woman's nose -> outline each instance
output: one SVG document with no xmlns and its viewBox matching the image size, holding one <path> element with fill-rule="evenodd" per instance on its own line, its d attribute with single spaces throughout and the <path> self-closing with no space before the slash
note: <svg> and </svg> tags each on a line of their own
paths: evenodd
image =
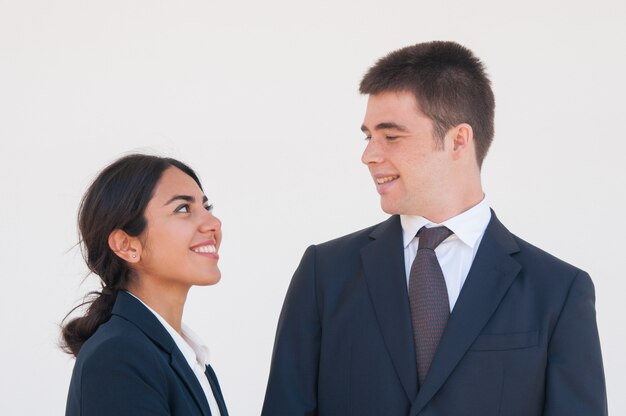
<svg viewBox="0 0 626 416">
<path fill-rule="evenodd" d="M 200 230 L 203 232 L 215 231 L 217 232 L 221 230 L 221 221 L 211 212 L 207 212 L 200 226 Z"/>
</svg>

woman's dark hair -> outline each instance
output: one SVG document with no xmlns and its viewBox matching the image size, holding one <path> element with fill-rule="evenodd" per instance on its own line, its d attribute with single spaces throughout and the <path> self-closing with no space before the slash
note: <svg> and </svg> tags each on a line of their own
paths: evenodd
<svg viewBox="0 0 626 416">
<path fill-rule="evenodd" d="M 68 313 L 65 319 L 77 308 L 88 306 L 85 315 L 70 320 L 62 326 L 61 348 L 66 352 L 76 356 L 84 343 L 97 329 L 103 323 L 109 320 L 118 291 L 125 290 L 133 276 L 133 272 L 128 263 L 116 255 L 109 246 L 108 241 L 109 235 L 116 229 L 124 230 L 129 236 L 138 236 L 145 230 L 147 223 L 144 212 L 164 171 L 170 167 L 176 167 L 191 177 L 202 190 L 199 179 L 193 170 L 183 163 L 175 159 L 141 154 L 131 154 L 117 160 L 102 170 L 87 190 L 81 202 L 78 215 L 78 224 L 82 254 L 90 271 L 100 277 L 102 289 L 88 294 L 88 299 Z"/>
</svg>

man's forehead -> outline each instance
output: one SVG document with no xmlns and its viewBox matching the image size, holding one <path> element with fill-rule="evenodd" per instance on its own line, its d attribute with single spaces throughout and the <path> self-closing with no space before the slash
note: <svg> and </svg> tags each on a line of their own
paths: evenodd
<svg viewBox="0 0 626 416">
<path fill-rule="evenodd" d="M 362 122 L 361 131 L 370 131 L 386 129 L 392 129 L 406 131 L 406 121 L 414 117 L 427 117 L 421 110 L 413 93 L 405 91 L 388 91 L 369 95 L 363 123 Z"/>
</svg>

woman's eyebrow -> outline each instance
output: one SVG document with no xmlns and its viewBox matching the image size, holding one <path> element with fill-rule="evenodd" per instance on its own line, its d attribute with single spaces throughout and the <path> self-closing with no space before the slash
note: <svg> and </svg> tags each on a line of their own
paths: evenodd
<svg viewBox="0 0 626 416">
<path fill-rule="evenodd" d="M 186 195 L 175 195 L 167 201 L 164 205 L 164 206 L 169 204 L 175 201 L 180 200 L 193 203 L 195 200 L 196 199 L 192 196 Z"/>
<path fill-rule="evenodd" d="M 178 200 L 181 200 L 192 203 L 195 202 L 195 198 L 193 196 L 187 195 L 175 195 L 167 201 L 164 205 L 164 206 Z M 202 201 L 204 203 L 208 201 L 208 200 L 207 196 L 203 196 Z"/>
</svg>

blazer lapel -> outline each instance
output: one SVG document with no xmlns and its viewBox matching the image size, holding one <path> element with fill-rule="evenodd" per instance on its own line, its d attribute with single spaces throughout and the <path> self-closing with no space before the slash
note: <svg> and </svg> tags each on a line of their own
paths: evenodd
<svg viewBox="0 0 626 416">
<path fill-rule="evenodd" d="M 201 386 L 199 382 L 172 338 L 167 331 L 151 311 L 146 308 L 138 299 L 124 291 L 118 291 L 117 298 L 112 313 L 118 315 L 131 322 L 135 325 L 150 338 L 153 342 L 165 351 L 170 354 L 170 364 L 191 394 L 201 411 L 203 416 L 210 416 L 209 406 Z"/>
<path fill-rule="evenodd" d="M 434 357 L 426 379 L 410 411 L 410 415 L 416 415 L 440 389 L 493 314 L 506 292 L 521 269 L 520 265 L 509 255 L 520 250 L 508 230 L 500 223 L 492 211 L 492 218 L 486 230 L 475 258 L 444 332 L 437 351 Z"/>
<path fill-rule="evenodd" d="M 228 416 L 228 413 L 223 396 L 215 373 L 210 365 L 207 365 L 205 373 L 209 381 L 212 391 L 217 403 L 220 412 L 220 416 Z"/>
<path fill-rule="evenodd" d="M 192 395 L 202 412 L 203 416 L 210 416 L 211 414 L 207 399 L 197 378 L 189 366 L 185 358 L 177 348 L 172 352 L 170 364 L 178 375 Z"/>
<path fill-rule="evenodd" d="M 369 236 L 374 240 L 361 249 L 361 255 L 365 277 L 376 315 L 388 352 L 391 357 L 394 367 L 407 395 L 408 400 L 412 402 L 417 394 L 417 372 L 415 354 L 404 264 L 401 223 L 398 216 L 393 216 L 375 229 Z"/>
</svg>

